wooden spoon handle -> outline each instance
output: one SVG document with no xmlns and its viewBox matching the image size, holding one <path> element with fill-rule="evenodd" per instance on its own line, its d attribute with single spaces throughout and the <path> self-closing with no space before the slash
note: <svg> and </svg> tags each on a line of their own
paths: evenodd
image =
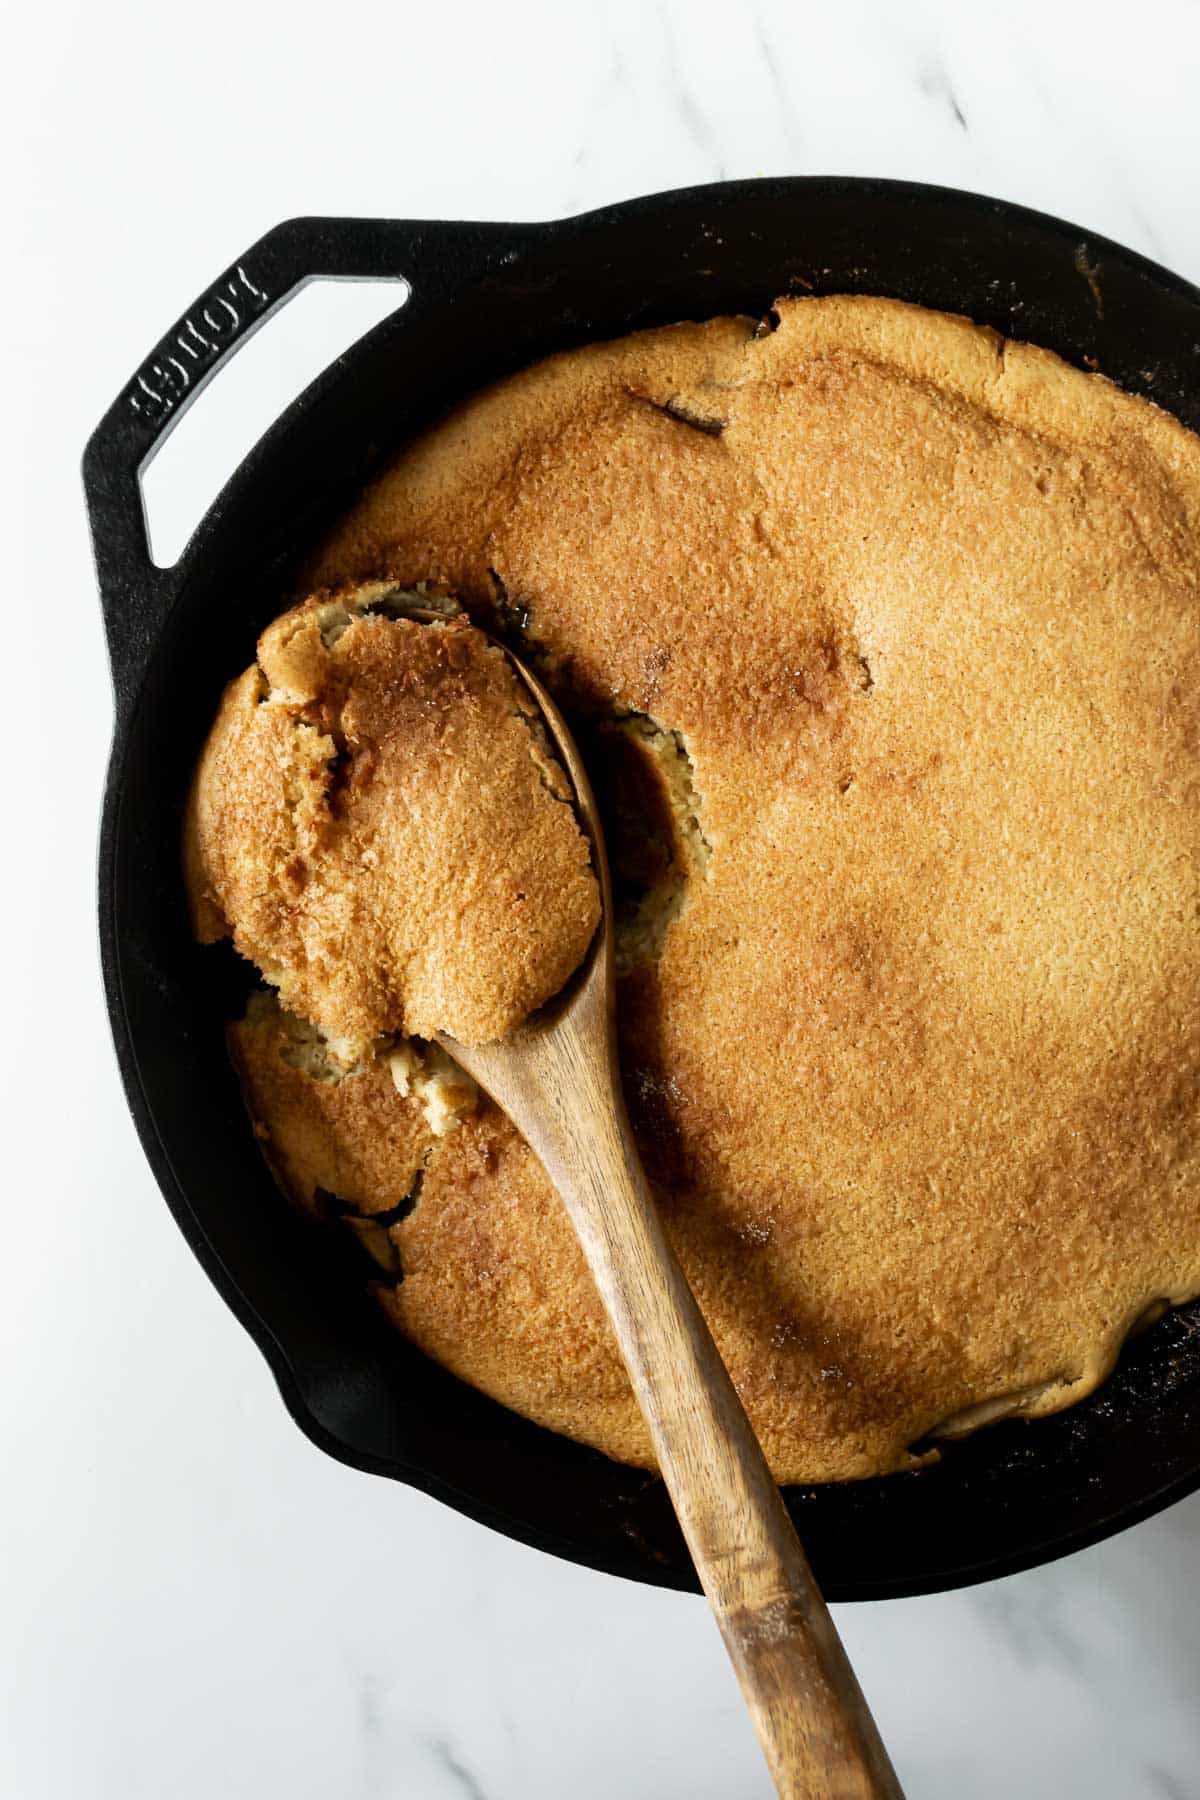
<svg viewBox="0 0 1200 1800">
<path fill-rule="evenodd" d="M 721 1630 L 778 1790 L 782 1796 L 901 1797 L 901 1788 L 761 1450 L 690 1288 L 663 1231 L 643 1173 L 619 1089 L 583 1057 L 562 1079 L 538 1083 L 537 1105 L 520 1107 L 517 1119 L 568 1207 L 620 1347 L 695 1567 Z"/>
</svg>

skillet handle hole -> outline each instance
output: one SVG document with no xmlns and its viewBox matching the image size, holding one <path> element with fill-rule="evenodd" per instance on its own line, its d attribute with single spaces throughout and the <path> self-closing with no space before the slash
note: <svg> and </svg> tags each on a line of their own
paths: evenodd
<svg viewBox="0 0 1200 1800">
<path fill-rule="evenodd" d="M 404 280 L 315 278 L 302 287 L 245 342 L 197 396 L 141 473 L 142 503 L 151 558 L 160 570 L 172 567 L 214 499 L 254 444 L 307 386 L 354 343 L 407 301 L 410 291 Z"/>
</svg>

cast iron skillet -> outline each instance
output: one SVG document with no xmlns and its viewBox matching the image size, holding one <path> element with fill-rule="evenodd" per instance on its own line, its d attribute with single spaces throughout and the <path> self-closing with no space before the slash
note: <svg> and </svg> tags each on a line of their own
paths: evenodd
<svg viewBox="0 0 1200 1800">
<path fill-rule="evenodd" d="M 762 311 L 783 291 L 891 295 L 966 314 L 1103 372 L 1200 429 L 1200 291 L 1138 255 L 1041 214 L 964 193 L 883 181 L 798 179 L 727 184 L 646 198 L 571 220 L 538 225 L 302 219 L 280 225 L 249 250 L 163 339 L 108 412 L 87 447 L 83 468 L 117 702 L 100 846 L 99 913 L 107 1002 L 129 1103 L 150 1162 L 178 1224 L 224 1298 L 264 1351 L 295 1421 L 319 1447 L 349 1464 L 409 1482 L 513 1537 L 587 1565 L 675 1588 L 696 1583 L 660 1483 L 521 1420 L 429 1363 L 381 1322 L 326 1240 L 291 1214 L 268 1177 L 240 1104 L 221 1035 L 248 985 L 232 954 L 194 948 L 186 931 L 176 851 L 186 778 L 224 681 L 248 660 L 256 634 L 277 609 L 298 557 L 398 443 L 478 385 L 560 347 L 681 318 Z M 931 1591 L 1002 1574 L 1086 1545 L 1200 1486 L 1200 1310 L 1174 1313 L 1131 1350 L 1099 1396 L 1048 1421 L 999 1425 L 947 1450 L 941 1464 L 904 1476 L 788 1493 L 800 1533 L 831 1600 Z M 404 277 L 408 302 L 340 359 L 293 404 L 235 473 L 172 570 L 149 561 L 138 475 L 195 391 L 244 337 L 310 277 Z"/>
</svg>

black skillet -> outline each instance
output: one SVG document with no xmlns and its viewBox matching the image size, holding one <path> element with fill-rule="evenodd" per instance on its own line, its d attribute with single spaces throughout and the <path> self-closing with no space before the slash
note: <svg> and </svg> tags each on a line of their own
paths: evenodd
<svg viewBox="0 0 1200 1800">
<path fill-rule="evenodd" d="M 784 291 L 891 295 L 967 315 L 1101 371 L 1200 429 L 1200 291 L 1138 255 L 1059 221 L 992 199 L 903 183 L 817 178 L 723 184 L 642 199 L 575 219 L 536 225 L 305 219 L 279 225 L 246 253 L 163 339 L 105 416 L 85 451 L 84 476 L 117 702 L 100 846 L 99 913 L 107 1002 L 129 1104 L 153 1169 L 178 1224 L 224 1298 L 264 1351 L 295 1421 L 320 1448 L 350 1464 L 409 1482 L 515 1538 L 587 1565 L 676 1588 L 696 1585 L 661 1484 L 527 1423 L 443 1372 L 378 1322 L 354 1271 L 287 1209 L 268 1176 L 242 1110 L 221 1037 L 248 984 L 231 953 L 195 949 L 186 932 L 177 856 L 180 807 L 190 768 L 223 682 L 248 659 L 256 633 L 277 609 L 297 560 L 382 459 L 451 402 L 489 380 L 560 347 L 677 319 L 764 310 Z M 829 1599 L 874 1598 L 947 1588 L 1045 1561 L 1137 1521 L 1200 1485 L 1200 1308 L 1175 1312 L 1133 1347 L 1099 1395 L 1055 1419 L 997 1426 L 947 1450 L 939 1465 L 884 1480 L 788 1492 L 800 1533 Z M 138 476 L 188 400 L 254 326 L 312 277 L 404 277 L 408 301 L 331 367 L 287 411 L 232 476 L 174 569 L 155 569 L 148 554 Z"/>
</svg>

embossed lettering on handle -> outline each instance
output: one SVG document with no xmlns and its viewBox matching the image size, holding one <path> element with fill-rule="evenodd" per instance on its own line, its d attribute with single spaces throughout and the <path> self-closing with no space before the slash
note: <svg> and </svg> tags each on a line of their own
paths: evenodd
<svg viewBox="0 0 1200 1800">
<path fill-rule="evenodd" d="M 151 358 L 142 366 L 126 394 L 126 404 L 140 421 L 157 428 L 188 396 L 190 391 L 214 359 L 269 305 L 270 294 L 256 282 L 243 263 L 238 263 L 231 274 L 221 280 L 185 318 L 179 328 L 159 345 Z"/>
<path fill-rule="evenodd" d="M 177 592 L 171 572 L 155 567 L 148 543 L 140 480 L 150 458 L 194 398 L 222 364 L 291 295 L 313 278 L 411 281 L 418 272 L 426 310 L 435 308 L 497 267 L 511 262 L 522 246 L 537 239 L 542 228 L 489 223 L 309 217 L 286 221 L 269 231 L 207 289 L 122 388 L 88 440 L 83 459 L 84 484 L 118 708 L 127 709 L 137 695 L 157 634 Z"/>
</svg>

